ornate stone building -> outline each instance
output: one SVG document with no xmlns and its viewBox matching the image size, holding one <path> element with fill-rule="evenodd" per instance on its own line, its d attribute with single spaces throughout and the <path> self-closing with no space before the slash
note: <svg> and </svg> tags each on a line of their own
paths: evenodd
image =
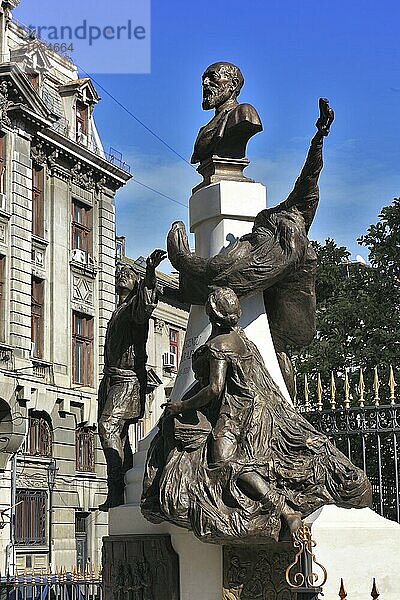
<svg viewBox="0 0 400 600">
<path fill-rule="evenodd" d="M 77 69 L 68 59 L 55 53 L 12 20 L 10 11 L 18 4 L 18 0 L 0 0 L 0 466 L 2 473 L 0 484 L 0 569 L 2 573 L 25 568 L 83 564 L 100 565 L 101 538 L 107 531 L 107 516 L 96 508 L 104 500 L 105 484 L 104 460 L 96 432 L 97 412 L 97 388 L 102 368 L 102 351 L 106 326 L 115 304 L 114 289 L 115 248 L 114 194 L 131 178 L 126 165 L 105 154 L 93 120 L 93 112 L 99 98 L 90 79 L 79 79 Z"/>
</svg>

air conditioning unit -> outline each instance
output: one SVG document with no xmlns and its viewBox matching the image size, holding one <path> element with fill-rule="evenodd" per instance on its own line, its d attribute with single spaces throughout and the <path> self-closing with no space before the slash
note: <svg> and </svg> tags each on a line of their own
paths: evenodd
<svg viewBox="0 0 400 600">
<path fill-rule="evenodd" d="M 88 266 L 93 267 L 91 268 L 95 267 L 95 260 L 93 256 L 89 254 L 87 254 L 87 262 Z"/>
<path fill-rule="evenodd" d="M 163 367 L 163 368 L 167 369 L 171 369 L 175 368 L 176 365 L 175 360 L 175 354 L 168 352 L 167 352 L 162 355 Z"/>
<path fill-rule="evenodd" d="M 80 249 L 76 249 L 72 250 L 72 261 L 75 262 L 82 264 L 86 264 L 87 260 L 86 259 L 86 252 Z"/>
</svg>

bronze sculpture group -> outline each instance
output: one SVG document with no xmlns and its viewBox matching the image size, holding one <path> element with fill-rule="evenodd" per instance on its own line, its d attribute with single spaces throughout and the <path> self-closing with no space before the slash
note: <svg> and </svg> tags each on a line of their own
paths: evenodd
<svg viewBox="0 0 400 600">
<path fill-rule="evenodd" d="M 325 436 L 319 433 L 291 406 L 273 380 L 257 348 L 238 325 L 241 313 L 240 296 L 262 291 L 281 370 L 289 389 L 293 387 L 290 361 L 287 355 L 288 345 L 306 345 L 315 333 L 315 286 L 316 258 L 307 237 L 319 200 L 318 179 L 322 166 L 322 146 L 334 117 L 327 100 L 321 99 L 317 128 L 304 167 L 290 196 L 277 207 L 261 211 L 257 216 L 251 233 L 238 240 L 224 252 L 206 260 L 190 252 L 184 225 L 179 222 L 174 224 L 168 236 L 168 253 L 171 263 L 180 273 L 180 297 L 193 304 L 205 305 L 212 328 L 210 339 L 193 354 L 192 365 L 197 383 L 181 398 L 168 402 L 149 450 L 143 487 L 142 512 L 149 521 L 158 522 L 165 520 L 193 531 L 199 539 L 210 542 L 278 540 L 283 526 L 294 535 L 302 523 L 302 519 L 323 505 L 334 504 L 344 507 L 365 507 L 371 504 L 371 488 L 365 473 L 352 464 Z M 228 63 L 216 63 L 208 68 L 203 77 L 203 108 L 215 108 L 215 117 L 199 132 L 192 161 L 204 163 L 244 159 L 248 139 L 262 128 L 257 112 L 249 105 L 239 105 L 236 99 L 244 82 L 239 68 Z M 128 421 L 135 416 L 130 404 L 117 418 Z M 105 421 L 112 421 L 113 402 L 109 400 Z M 230 178 L 227 170 L 220 177 Z M 104 376 L 113 377 L 109 369 Z M 118 467 L 122 459 L 120 447 Z M 136 412 L 141 411 L 136 400 Z"/>
</svg>

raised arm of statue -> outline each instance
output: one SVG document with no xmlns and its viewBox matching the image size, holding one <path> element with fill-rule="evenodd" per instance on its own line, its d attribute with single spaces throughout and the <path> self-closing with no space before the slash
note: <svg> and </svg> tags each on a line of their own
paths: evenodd
<svg viewBox="0 0 400 600">
<path fill-rule="evenodd" d="M 152 313 L 157 305 L 158 299 L 155 270 L 156 268 L 166 256 L 166 251 L 157 249 L 148 257 L 147 261 L 145 278 L 139 282 L 137 290 L 132 296 L 131 303 L 131 314 L 135 323 L 141 325 L 146 323 L 150 318 Z"/>
<path fill-rule="evenodd" d="M 334 119 L 334 112 L 329 106 L 328 99 L 320 98 L 319 103 L 320 114 L 316 123 L 317 131 L 312 140 L 305 163 L 292 191 L 286 200 L 276 207 L 273 211 L 278 211 L 288 209 L 296 206 L 303 216 L 307 233 L 312 223 L 319 201 L 319 192 L 318 181 L 323 165 L 323 158 L 322 154 L 323 144 L 323 138 L 329 134 L 330 127 Z"/>
</svg>

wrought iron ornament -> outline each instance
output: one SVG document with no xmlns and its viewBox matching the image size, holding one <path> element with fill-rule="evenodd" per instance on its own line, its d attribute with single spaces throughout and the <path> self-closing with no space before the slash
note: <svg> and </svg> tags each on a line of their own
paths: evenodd
<svg viewBox="0 0 400 600">
<path fill-rule="evenodd" d="M 321 588 L 326 583 L 327 577 L 327 570 L 316 559 L 313 550 L 317 543 L 311 538 L 311 530 L 305 523 L 293 534 L 293 543 L 294 547 L 297 551 L 294 561 L 286 568 L 285 577 L 287 582 L 291 588 L 296 588 L 316 589 Z M 319 569 L 320 573 L 314 571 L 314 565 Z"/>
</svg>

